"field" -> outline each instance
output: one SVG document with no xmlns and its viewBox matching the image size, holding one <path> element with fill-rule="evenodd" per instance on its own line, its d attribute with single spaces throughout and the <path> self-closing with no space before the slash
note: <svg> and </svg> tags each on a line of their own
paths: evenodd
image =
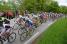
<svg viewBox="0 0 67 44">
<path fill-rule="evenodd" d="M 43 34 L 39 36 L 34 42 L 34 44 L 67 44 L 67 18 L 63 18 L 56 21 L 56 22 L 49 27 L 46 31 L 42 33 Z"/>
</svg>

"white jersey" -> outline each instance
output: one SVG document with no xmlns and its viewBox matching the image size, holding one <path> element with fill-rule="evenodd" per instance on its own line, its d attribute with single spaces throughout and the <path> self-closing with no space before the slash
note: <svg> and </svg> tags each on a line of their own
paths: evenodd
<svg viewBox="0 0 67 44">
<path fill-rule="evenodd" d="M 25 15 L 25 20 L 27 20 L 31 22 L 32 23 L 33 22 L 32 19 L 31 19 L 26 16 Z"/>
<path fill-rule="evenodd" d="M 2 28 L 0 30 L 1 34 L 0 32 L 0 37 L 1 35 L 2 34 L 6 31 L 4 30 L 6 29 Z"/>
<path fill-rule="evenodd" d="M 4 28 L 6 27 L 4 26 L 10 26 L 10 24 L 3 24 Z"/>
<path fill-rule="evenodd" d="M 32 16 L 37 18 L 39 16 L 36 15 L 34 15 Z"/>
<path fill-rule="evenodd" d="M 5 27 L 6 26 L 10 26 L 10 24 L 4 24 L 3 22 L 3 27 L 1 27 L 0 32 L 1 32 L 0 35 L 1 37 L 1 33 L 2 35 L 5 31 L 7 32 L 9 32 L 11 30 L 9 29 L 6 31 Z"/>
</svg>

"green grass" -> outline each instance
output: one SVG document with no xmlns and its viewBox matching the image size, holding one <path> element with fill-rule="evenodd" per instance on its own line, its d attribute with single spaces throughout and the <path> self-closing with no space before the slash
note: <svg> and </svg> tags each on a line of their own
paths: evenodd
<svg viewBox="0 0 67 44">
<path fill-rule="evenodd" d="M 67 18 L 62 18 L 64 19 L 59 19 L 58 21 L 53 24 L 44 32 L 43 33 L 40 37 L 35 40 L 36 41 L 35 44 L 67 44 Z"/>
</svg>

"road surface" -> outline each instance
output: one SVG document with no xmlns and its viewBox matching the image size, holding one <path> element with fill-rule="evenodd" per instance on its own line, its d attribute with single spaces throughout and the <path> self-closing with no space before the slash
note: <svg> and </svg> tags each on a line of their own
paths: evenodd
<svg viewBox="0 0 67 44">
<path fill-rule="evenodd" d="M 35 31 L 31 37 L 24 41 L 20 41 L 20 40 L 19 36 L 17 32 L 19 31 L 15 30 L 16 34 L 17 34 L 16 39 L 13 43 L 7 43 L 7 41 L 3 44 L 31 44 L 40 34 L 44 31 L 53 23 L 54 23 L 54 21 L 48 20 L 47 22 L 40 25 Z M 14 22 L 14 18 L 12 21 L 11 19 L 11 26 L 15 25 L 14 24 L 13 20 Z"/>
</svg>

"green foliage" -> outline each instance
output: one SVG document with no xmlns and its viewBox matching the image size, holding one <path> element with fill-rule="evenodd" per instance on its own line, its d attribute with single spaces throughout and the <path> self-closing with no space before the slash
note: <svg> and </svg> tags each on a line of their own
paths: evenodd
<svg viewBox="0 0 67 44">
<path fill-rule="evenodd" d="M 44 9 L 44 11 L 50 12 L 54 12 L 58 13 L 59 12 L 58 9 L 59 11 L 59 6 L 57 2 L 53 1 L 49 4 L 45 4 Z"/>
<path fill-rule="evenodd" d="M 14 3 L 9 1 L 7 4 L 1 5 L 0 3 L 0 11 L 12 10 L 10 9 L 15 10 L 17 10 L 15 9 L 19 10 L 22 15 L 26 9 L 27 10 L 31 13 L 32 12 L 36 12 L 36 13 L 41 11 L 48 12 L 49 12 L 62 13 L 67 14 L 67 7 L 65 6 L 59 6 L 57 2 L 52 0 L 18 0 L 18 4 L 14 4 Z M 9 6 L 8 7 L 8 5 L 9 5 Z"/>
<path fill-rule="evenodd" d="M 61 10 L 59 12 L 66 14 L 67 14 L 67 7 L 66 6 L 62 6 L 58 9 Z"/>
<path fill-rule="evenodd" d="M 24 0 L 20 7 L 19 6 L 20 10 L 24 10 L 22 11 L 27 10 L 31 12 L 33 12 L 44 11 L 45 4 L 47 4 L 47 2 L 52 2 L 51 1 L 51 0 L 50 1 L 46 0 L 31 0 L 33 1 L 29 0 Z M 50 3 L 48 3 L 48 4 L 49 4 Z"/>
<path fill-rule="evenodd" d="M 44 11 L 49 12 L 62 13 L 67 14 L 67 7 L 63 6 L 59 6 L 57 2 L 52 0 L 31 0 L 33 1 L 29 0 L 22 0 L 23 4 L 22 2 L 19 8 L 20 11 L 22 12 L 26 10 L 28 10 L 30 12 L 36 12 L 43 11 L 46 12 Z"/>
<path fill-rule="evenodd" d="M 12 10 L 10 9 L 12 8 L 7 5 L 6 4 L 2 5 L 0 3 L 0 11 L 5 11 Z"/>
<path fill-rule="evenodd" d="M 51 1 L 51 4 L 49 6 L 51 10 L 51 12 L 58 12 L 58 7 L 59 9 L 58 3 L 53 1 L 52 3 Z"/>
</svg>

